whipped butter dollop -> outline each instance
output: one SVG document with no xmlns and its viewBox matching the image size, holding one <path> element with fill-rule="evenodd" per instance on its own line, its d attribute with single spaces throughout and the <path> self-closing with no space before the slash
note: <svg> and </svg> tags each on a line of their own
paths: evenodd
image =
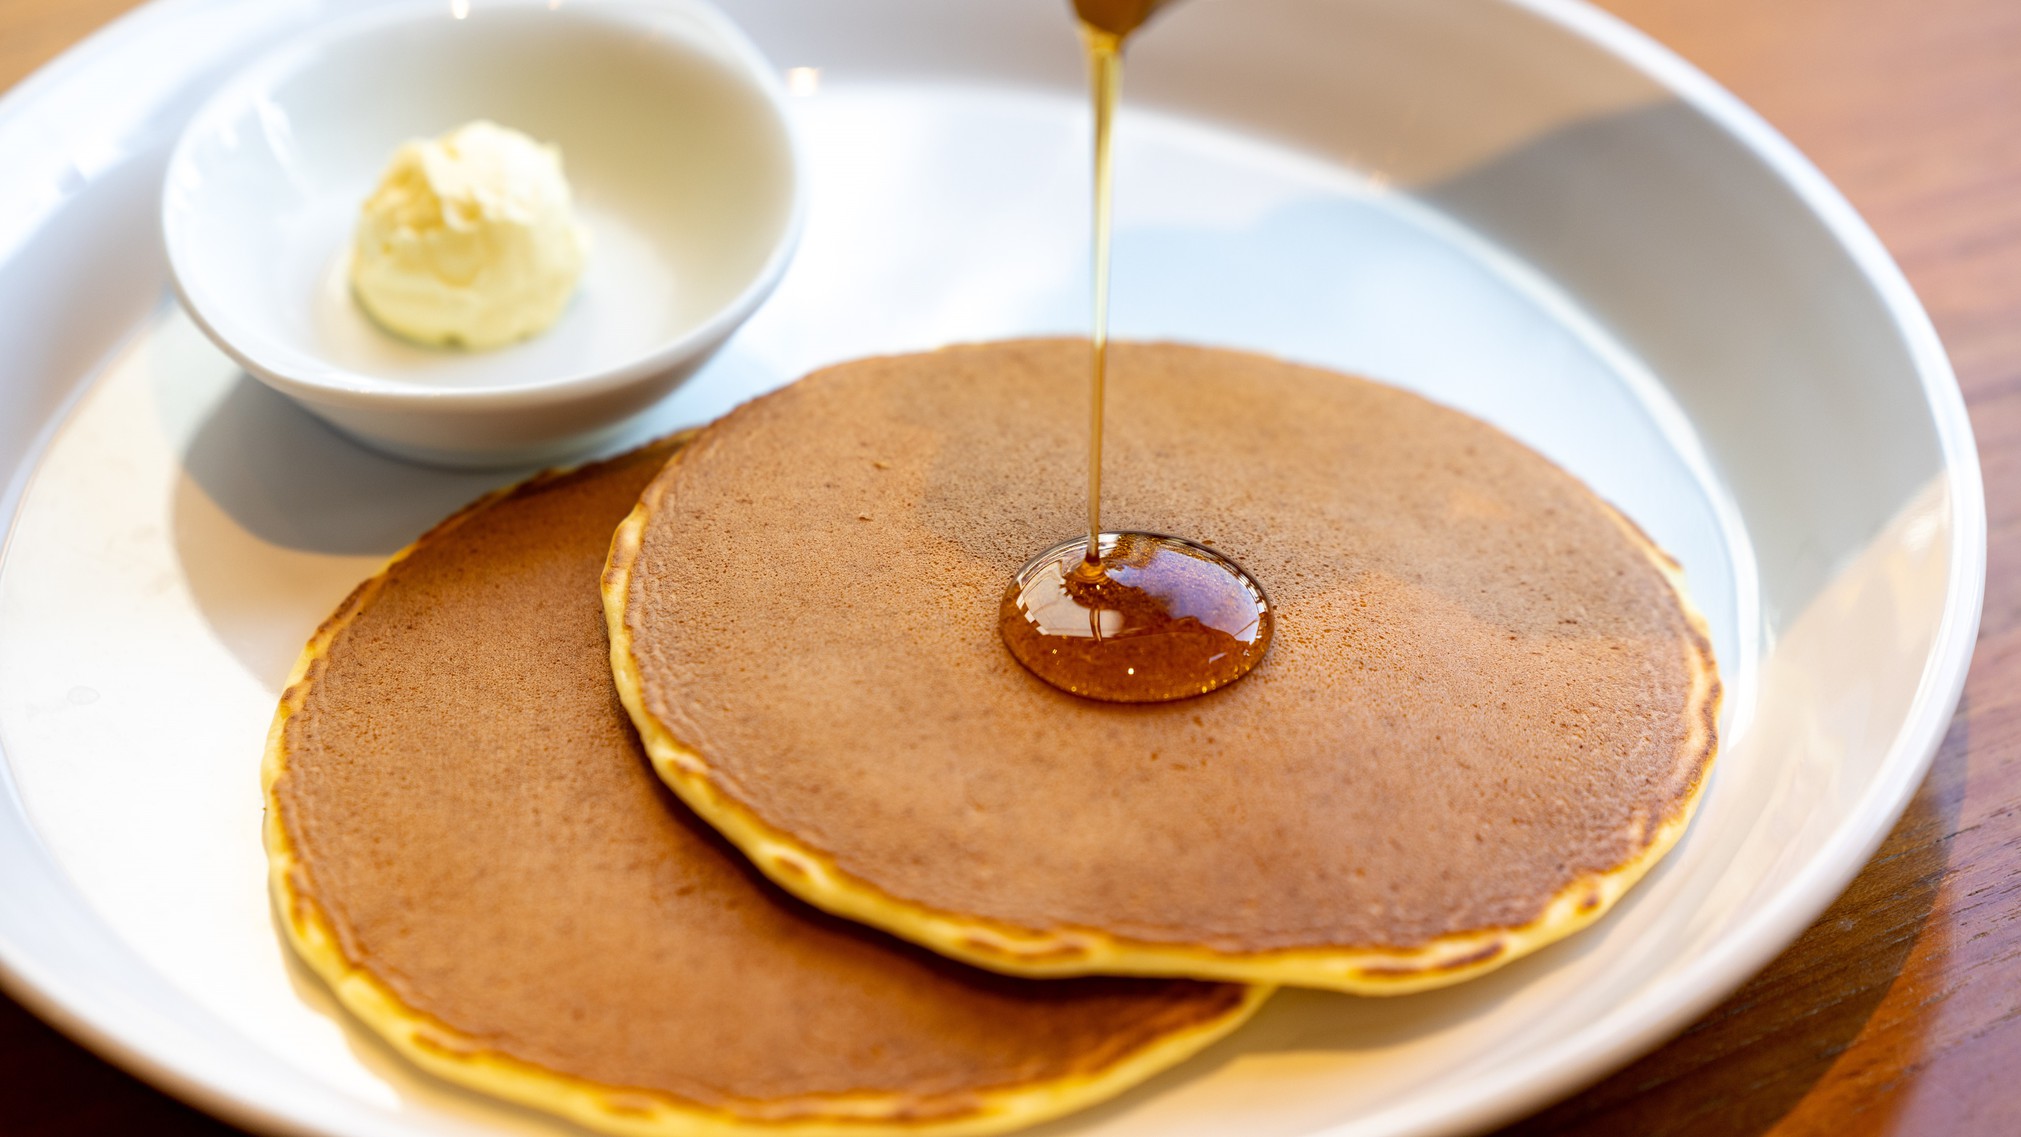
<svg viewBox="0 0 2021 1137">
<path fill-rule="evenodd" d="M 588 235 L 576 219 L 558 148 L 482 119 L 436 138 L 410 141 L 398 150 L 376 189 L 364 202 L 354 238 L 350 283 L 359 302 L 378 323 L 396 334 L 424 344 L 490 348 L 533 336 L 553 323 L 566 307 L 583 268 Z"/>
</svg>

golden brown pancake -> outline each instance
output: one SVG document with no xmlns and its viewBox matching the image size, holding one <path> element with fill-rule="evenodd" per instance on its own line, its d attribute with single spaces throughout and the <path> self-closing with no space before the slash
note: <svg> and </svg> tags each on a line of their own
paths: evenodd
<svg viewBox="0 0 2021 1137">
<path fill-rule="evenodd" d="M 351 1010 L 409 1057 L 441 1076 L 618 1134 L 992 1133 L 1061 1113 L 1120 1091 L 1233 1028 L 1265 996 L 1262 988 L 1168 980 L 1030 981 L 977 971 L 809 908 L 772 887 L 656 780 L 612 688 L 597 585 L 611 532 L 669 452 L 665 445 L 599 465 L 537 479 L 484 500 L 444 522 L 353 594 L 310 643 L 270 733 L 267 773 L 272 884 L 290 939 Z"/>
<path fill-rule="evenodd" d="M 1581 483 L 1491 426 L 1398 389 L 1255 355 L 1174 345 L 1121 345 L 1114 356 L 1104 518 L 1107 525 L 1203 539 L 1246 566 L 1273 598 L 1278 630 L 1268 656 L 1245 680 L 1192 700 L 1132 707 L 1075 698 L 1025 673 L 997 639 L 998 598 L 1020 563 L 1081 524 L 1086 344 L 1027 340 L 847 363 L 747 405 L 705 430 L 651 485 L 616 539 L 604 585 L 618 685 L 663 778 L 777 882 L 815 904 L 980 965 L 1021 974 L 1177 974 L 1391 993 L 1445 984 L 1499 965 L 1592 921 L 1672 845 L 1689 817 L 1712 759 L 1718 686 L 1703 625 L 1683 601 L 1676 566 Z"/>
</svg>

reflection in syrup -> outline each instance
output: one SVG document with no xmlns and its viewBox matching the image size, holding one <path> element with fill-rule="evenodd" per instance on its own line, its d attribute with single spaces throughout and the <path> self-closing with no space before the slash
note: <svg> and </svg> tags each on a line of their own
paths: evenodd
<svg viewBox="0 0 2021 1137">
<path fill-rule="evenodd" d="M 1085 539 L 1076 537 L 1043 553 L 1021 571 L 1003 601 L 1000 627 L 1012 654 L 1052 685 L 1078 695 L 1117 702 L 1157 702 L 1203 694 L 1244 675 L 1267 650 L 1272 626 L 1266 598 L 1243 574 L 1229 575 L 1226 561 L 1209 549 L 1179 538 L 1139 533 L 1103 534 L 1099 565 L 1085 558 Z"/>
<path fill-rule="evenodd" d="M 1166 0 L 1074 0 L 1089 57 L 1094 115 L 1093 302 L 1087 533 L 1045 551 L 1020 570 L 1000 605 L 1000 632 L 1013 655 L 1039 678 L 1066 691 L 1111 702 L 1157 702 L 1199 695 L 1242 677 L 1264 656 L 1274 622 L 1265 594 L 1240 566 L 1206 547 L 1180 538 L 1141 533 L 1103 533 L 1100 523 L 1103 416 L 1107 366 L 1107 310 L 1111 232 L 1111 128 L 1121 83 L 1123 42 Z"/>
</svg>

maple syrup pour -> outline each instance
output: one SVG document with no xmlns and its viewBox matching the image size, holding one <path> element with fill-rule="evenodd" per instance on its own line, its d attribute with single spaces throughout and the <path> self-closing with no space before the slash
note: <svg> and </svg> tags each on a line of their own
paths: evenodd
<svg viewBox="0 0 2021 1137">
<path fill-rule="evenodd" d="M 1111 240 L 1111 123 L 1120 88 L 1122 36 L 1083 22 L 1082 29 L 1089 53 L 1094 114 L 1091 377 L 1087 513 L 1087 536 L 1082 545 L 1091 561 L 1097 559 L 1101 533 L 1100 516 L 1103 428 L 1106 379 L 1108 306 Z"/>
<path fill-rule="evenodd" d="M 1001 605 L 1000 631 L 1014 657 L 1041 679 L 1073 694 L 1112 702 L 1158 702 L 1201 695 L 1245 675 L 1266 652 L 1274 623 L 1266 594 L 1244 571 L 1209 548 L 1181 538 L 1145 533 L 1103 533 L 1098 563 L 1087 559 L 1084 539 L 1076 537 L 1042 553 L 1019 572 Z"/>
<path fill-rule="evenodd" d="M 1088 54 L 1094 111 L 1093 298 L 1087 533 L 1042 552 L 1017 573 L 1000 606 L 1000 633 L 1014 657 L 1041 680 L 1074 694 L 1114 702 L 1158 702 L 1201 695 L 1242 677 L 1260 661 L 1270 642 L 1273 618 L 1263 589 L 1238 565 L 1205 546 L 1181 538 L 1147 533 L 1103 533 L 1100 521 L 1103 424 L 1107 361 L 1107 314 L 1111 234 L 1111 129 L 1121 84 L 1123 43 L 1166 0 L 1074 0 Z"/>
</svg>

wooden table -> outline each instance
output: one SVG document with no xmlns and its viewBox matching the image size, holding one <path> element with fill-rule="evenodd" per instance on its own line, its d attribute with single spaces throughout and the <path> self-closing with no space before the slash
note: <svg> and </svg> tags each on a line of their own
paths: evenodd
<svg viewBox="0 0 2021 1137">
<path fill-rule="evenodd" d="M 1879 231 L 1929 308 L 1959 371 L 1982 453 L 1990 508 L 1990 574 L 1981 639 L 1964 700 L 1928 778 L 1890 839 L 1837 903 L 1763 974 L 1663 1049 L 1577 1096 L 1510 1128 L 1508 1134 L 1832 1134 L 2021 1134 L 2021 571 L 2021 0 L 1603 0 L 1603 4 L 1682 52 L 1761 111 L 1819 164 Z M 0 997 L 0 1132 L 35 1137 L 90 1134 L 221 1135 L 233 1132 L 119 1073 Z M 0 90 L 131 3 L 127 0 L 0 0 Z"/>
</svg>

